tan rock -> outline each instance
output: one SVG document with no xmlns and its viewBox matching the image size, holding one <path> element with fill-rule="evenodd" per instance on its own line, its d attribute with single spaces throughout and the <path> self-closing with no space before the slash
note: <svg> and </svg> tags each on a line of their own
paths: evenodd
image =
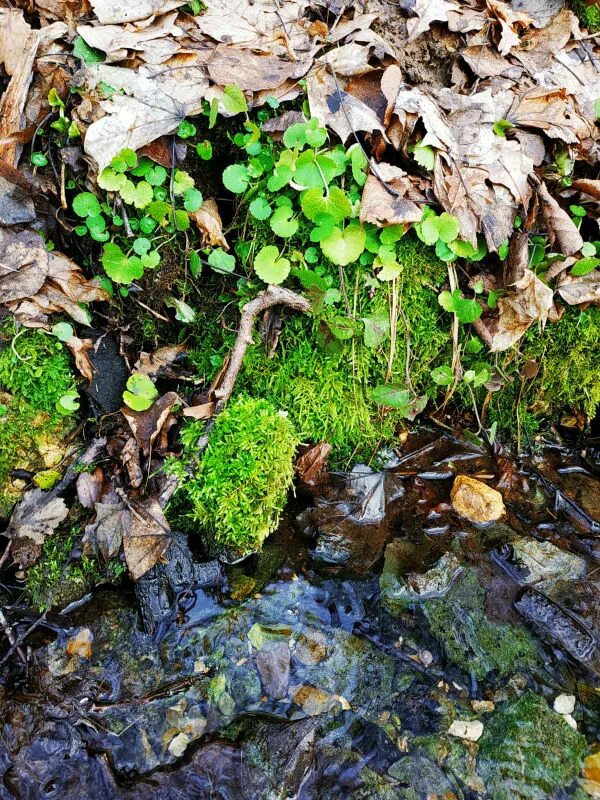
<svg viewBox="0 0 600 800">
<path fill-rule="evenodd" d="M 465 739 L 471 741 L 477 741 L 483 735 L 484 726 L 482 722 L 478 720 L 472 720 L 468 721 L 460 720 L 454 720 L 448 730 L 448 734 L 457 738 Z"/>
<path fill-rule="evenodd" d="M 451 493 L 452 506 L 457 513 L 475 523 L 486 523 L 498 520 L 506 512 L 502 496 L 499 492 L 479 480 L 463 475 L 458 475 L 454 482 Z"/>
</svg>

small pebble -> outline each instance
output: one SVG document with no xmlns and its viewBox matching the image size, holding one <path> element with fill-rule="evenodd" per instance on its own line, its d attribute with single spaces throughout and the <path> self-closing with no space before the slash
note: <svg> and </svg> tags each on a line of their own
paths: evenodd
<svg viewBox="0 0 600 800">
<path fill-rule="evenodd" d="M 575 719 L 573 718 L 571 714 L 565 714 L 567 715 L 563 715 L 563 719 L 575 730 L 577 730 L 577 723 Z"/>
<path fill-rule="evenodd" d="M 433 662 L 433 656 L 431 652 L 427 650 L 420 650 L 418 654 L 420 662 L 426 667 L 429 667 Z"/>
<path fill-rule="evenodd" d="M 484 730 L 484 726 L 482 722 L 478 720 L 472 720 L 468 721 L 462 720 L 455 720 L 448 730 L 448 734 L 457 738 L 477 742 L 482 735 Z"/>
<path fill-rule="evenodd" d="M 553 707 L 556 712 L 562 715 L 571 715 L 575 708 L 576 698 L 574 695 L 560 694 L 555 698 Z"/>
<path fill-rule="evenodd" d="M 477 713 L 489 713 L 495 711 L 495 705 L 492 701 L 486 700 L 473 700 L 471 704 L 473 709 Z"/>
</svg>

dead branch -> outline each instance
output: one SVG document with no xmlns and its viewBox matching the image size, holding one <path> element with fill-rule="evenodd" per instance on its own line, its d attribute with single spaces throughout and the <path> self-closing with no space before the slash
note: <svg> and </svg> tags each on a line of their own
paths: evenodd
<svg viewBox="0 0 600 800">
<path fill-rule="evenodd" d="M 266 290 L 262 292 L 253 300 L 246 304 L 243 308 L 236 340 L 230 357 L 228 366 L 220 386 L 215 392 L 217 403 L 215 411 L 215 416 L 220 412 L 230 398 L 248 346 L 253 342 L 252 335 L 254 323 L 257 316 L 266 310 L 274 306 L 281 305 L 306 313 L 311 310 L 310 302 L 300 295 L 287 289 L 277 286 L 269 285 Z"/>
</svg>

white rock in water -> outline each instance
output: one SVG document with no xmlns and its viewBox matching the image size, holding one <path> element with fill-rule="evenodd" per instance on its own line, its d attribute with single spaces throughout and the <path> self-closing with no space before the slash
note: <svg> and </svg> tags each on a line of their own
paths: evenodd
<svg viewBox="0 0 600 800">
<path fill-rule="evenodd" d="M 571 715 L 575 708 L 576 698 L 574 695 L 560 694 L 555 698 L 553 707 L 556 712 L 562 715 Z"/>
<path fill-rule="evenodd" d="M 475 742 L 482 736 L 484 730 L 484 726 L 482 722 L 478 720 L 464 721 L 466 720 L 455 720 L 448 730 L 448 734 L 457 738 L 464 739 Z"/>
</svg>

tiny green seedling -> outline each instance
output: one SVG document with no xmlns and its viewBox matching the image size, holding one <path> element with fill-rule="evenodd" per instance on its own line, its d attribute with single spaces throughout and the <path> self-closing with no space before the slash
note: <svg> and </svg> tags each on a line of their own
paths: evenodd
<svg viewBox="0 0 600 800">
<path fill-rule="evenodd" d="M 127 384 L 127 389 L 123 393 L 123 399 L 126 405 L 131 409 L 135 411 L 144 411 L 150 408 L 159 395 L 157 390 L 150 378 L 145 375 L 139 373 L 135 373 L 129 377 Z"/>
</svg>

